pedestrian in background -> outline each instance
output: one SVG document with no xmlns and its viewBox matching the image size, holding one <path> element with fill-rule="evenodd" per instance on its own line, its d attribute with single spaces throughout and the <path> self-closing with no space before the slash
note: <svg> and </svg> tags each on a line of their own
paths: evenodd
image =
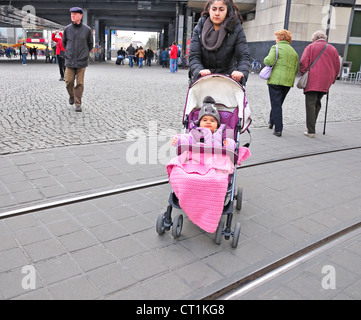
<svg viewBox="0 0 361 320">
<path fill-rule="evenodd" d="M 32 51 L 34 55 L 34 60 L 37 60 L 37 48 L 34 46 L 32 50 Z"/>
<path fill-rule="evenodd" d="M 336 80 L 340 71 L 340 62 L 338 53 L 336 48 L 326 42 L 327 38 L 326 34 L 320 30 L 312 34 L 312 43 L 305 48 L 301 57 L 300 64 L 300 72 L 302 76 L 312 64 L 324 48 L 326 48 L 317 61 L 309 71 L 307 86 L 302 90 L 304 90 L 306 110 L 306 121 L 307 131 L 303 133 L 310 138 L 314 138 L 316 132 L 315 128 L 318 115 L 321 108 L 321 102 L 322 98 L 329 90 L 331 86 Z"/>
<path fill-rule="evenodd" d="M 26 66 L 27 58 L 28 50 L 24 42 L 21 46 L 20 50 L 22 57 L 22 62 L 23 66 Z"/>
<path fill-rule="evenodd" d="M 171 47 L 170 50 L 170 56 L 169 54 L 170 60 L 170 71 L 171 73 L 175 73 L 177 70 L 177 66 L 178 52 L 178 48 L 176 44 L 176 42 L 173 42 Z"/>
<path fill-rule="evenodd" d="M 46 60 L 45 58 L 45 63 L 49 63 L 48 62 L 50 63 L 50 51 L 48 47 L 47 46 L 45 50 L 45 54 Z"/>
<path fill-rule="evenodd" d="M 154 56 L 154 54 L 153 50 L 149 47 L 146 52 L 147 66 L 151 66 L 151 62 Z"/>
<path fill-rule="evenodd" d="M 124 65 L 124 61 L 126 56 L 126 52 L 123 48 L 122 46 L 120 49 L 120 50 L 117 51 L 117 57 L 120 58 L 120 64 Z M 122 56 L 122 58 L 120 57 L 118 56 Z"/>
<path fill-rule="evenodd" d="M 131 43 L 126 50 L 129 60 L 129 66 L 132 67 L 133 67 L 133 59 L 136 52 L 135 49 Z"/>
<path fill-rule="evenodd" d="M 56 64 L 56 53 L 55 55 L 56 51 L 56 46 L 53 46 L 51 50 L 51 56 L 50 63 L 54 62 L 53 61 L 54 59 Z"/>
<path fill-rule="evenodd" d="M 145 52 L 142 46 L 140 46 L 137 51 L 136 54 L 136 58 L 137 56 L 139 68 L 142 68 L 143 67 L 143 63 L 145 56 Z"/>
<path fill-rule="evenodd" d="M 162 51 L 161 56 L 162 64 L 162 68 L 166 68 L 168 67 L 168 63 L 169 55 L 168 48 L 166 48 Z"/>
<path fill-rule="evenodd" d="M 69 95 L 69 104 L 72 105 L 75 103 L 75 111 L 80 112 L 82 111 L 82 99 L 84 88 L 84 82 L 85 70 L 88 65 L 89 55 L 90 52 L 93 48 L 93 37 L 91 28 L 82 23 L 83 9 L 78 7 L 74 7 L 70 9 L 72 23 L 65 28 L 63 35 L 63 46 L 65 49 L 65 64 L 66 68 L 65 75 L 66 88 Z"/>
<path fill-rule="evenodd" d="M 64 48 L 62 43 L 63 33 L 59 30 L 56 31 L 56 32 L 52 34 L 52 40 L 57 43 L 55 53 L 57 57 L 58 64 L 60 75 L 61 76 L 59 80 L 60 81 L 65 81 L 65 77 L 64 79 L 65 73 L 65 48 Z"/>
<path fill-rule="evenodd" d="M 189 60 L 190 66 L 190 81 L 194 81 L 199 77 L 214 73 L 229 74 L 235 81 L 241 81 L 242 78 L 247 79 L 250 65 L 250 54 L 245 34 L 242 25 L 242 18 L 237 7 L 232 0 L 208 0 L 193 33 L 191 41 Z"/>
<path fill-rule="evenodd" d="M 292 36 L 291 32 L 285 29 L 281 29 L 275 33 L 276 39 L 276 44 L 271 47 L 269 54 L 265 57 L 264 62 L 265 65 L 271 66 L 275 63 L 270 77 L 267 82 L 271 106 L 271 109 L 269 121 L 269 128 L 274 130 L 273 134 L 278 137 L 282 137 L 283 125 L 283 121 L 282 106 L 287 95 L 291 87 L 293 87 L 296 74 L 298 70 L 298 55 L 291 45 L 292 40 Z M 275 64 L 276 56 L 276 45 L 278 46 L 278 58 Z"/>
</svg>

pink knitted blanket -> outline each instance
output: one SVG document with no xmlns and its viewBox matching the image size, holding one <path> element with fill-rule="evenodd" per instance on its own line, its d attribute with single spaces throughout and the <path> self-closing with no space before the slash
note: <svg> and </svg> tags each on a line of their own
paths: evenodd
<svg viewBox="0 0 361 320">
<path fill-rule="evenodd" d="M 190 151 L 186 151 L 179 156 L 172 159 L 166 167 L 170 183 L 179 201 L 180 206 L 192 222 L 207 232 L 212 233 L 216 231 L 220 219 L 223 211 L 224 202 L 228 185 L 228 176 L 234 172 L 234 164 L 227 155 L 217 154 L 205 154 L 193 153 Z M 246 158 L 250 155 L 248 149 L 243 154 L 242 160 Z"/>
</svg>

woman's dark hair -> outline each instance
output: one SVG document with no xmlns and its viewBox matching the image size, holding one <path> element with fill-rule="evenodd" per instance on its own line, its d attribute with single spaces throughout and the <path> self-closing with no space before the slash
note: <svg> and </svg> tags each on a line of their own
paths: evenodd
<svg viewBox="0 0 361 320">
<path fill-rule="evenodd" d="M 234 0 L 220 0 L 221 1 L 227 6 L 227 13 L 226 18 L 229 18 L 229 22 L 226 26 L 227 29 L 231 31 L 234 29 L 236 24 L 238 20 L 238 18 L 242 24 L 244 22 L 243 21 L 242 17 L 239 12 L 238 8 L 233 1 Z M 201 16 L 209 17 L 209 10 L 211 6 L 214 2 L 219 0 L 217 0 L 208 0 L 204 6 L 204 10 L 201 14 Z"/>
</svg>

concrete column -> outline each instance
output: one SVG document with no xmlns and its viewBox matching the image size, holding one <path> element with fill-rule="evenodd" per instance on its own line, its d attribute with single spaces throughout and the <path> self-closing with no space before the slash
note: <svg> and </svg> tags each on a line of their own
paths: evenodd
<svg viewBox="0 0 361 320">
<path fill-rule="evenodd" d="M 102 23 L 100 23 L 99 26 L 99 36 L 100 54 L 100 61 L 105 61 L 106 59 L 106 55 L 105 46 L 106 48 L 105 39 L 105 25 Z"/>
<path fill-rule="evenodd" d="M 111 60 L 111 31 L 109 27 L 107 27 L 105 28 L 106 32 L 106 43 L 105 47 L 107 58 L 107 60 Z"/>
<path fill-rule="evenodd" d="M 172 42 L 176 40 L 174 37 L 175 33 L 174 32 L 174 24 L 172 23 L 170 23 L 168 27 L 168 38 L 167 40 L 169 41 L 166 41 L 165 46 L 170 46 Z"/>
<path fill-rule="evenodd" d="M 184 27 L 184 15 L 179 15 L 178 18 L 178 33 L 177 44 L 182 46 L 183 49 L 183 43 Z"/>
<path fill-rule="evenodd" d="M 99 27 L 99 19 L 95 19 L 95 44 L 98 45 L 99 45 L 99 30 L 100 32 Z"/>
<path fill-rule="evenodd" d="M 83 24 L 89 25 L 88 24 L 88 14 L 87 10 L 83 10 L 83 16 L 82 21 L 83 19 Z"/>
<path fill-rule="evenodd" d="M 160 34 L 159 44 L 159 48 L 164 48 L 164 42 L 165 28 L 163 28 Z"/>
<path fill-rule="evenodd" d="M 187 18 L 186 25 L 186 37 L 185 52 L 186 64 L 188 67 L 189 63 L 189 55 L 191 42 L 191 38 L 193 30 L 193 18 L 191 10 L 187 9 L 187 15 L 186 20 Z"/>
</svg>

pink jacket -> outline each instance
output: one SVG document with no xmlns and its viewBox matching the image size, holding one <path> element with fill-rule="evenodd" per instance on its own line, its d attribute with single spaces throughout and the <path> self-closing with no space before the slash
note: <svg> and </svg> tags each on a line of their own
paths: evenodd
<svg viewBox="0 0 361 320">
<path fill-rule="evenodd" d="M 176 146 L 183 145 L 191 145 L 201 143 L 208 146 L 217 147 L 223 147 L 223 134 L 225 127 L 224 123 L 213 133 L 207 128 L 199 127 L 195 127 L 187 134 L 180 134 L 176 135 L 178 141 Z M 233 151 L 235 150 L 236 144 L 233 139 L 227 138 L 227 144 L 226 148 Z"/>
<path fill-rule="evenodd" d="M 329 44 L 326 49 L 311 69 L 310 68 L 308 82 L 306 88 L 304 89 L 304 93 L 311 91 L 324 92 L 328 92 L 330 87 L 336 80 L 340 71 L 340 62 L 338 53 L 335 47 Z M 326 40 L 320 39 L 309 45 L 305 48 L 300 61 L 300 71 L 302 75 L 306 72 L 307 68 L 310 67 L 314 60 L 315 60 L 326 44 Z"/>
</svg>

